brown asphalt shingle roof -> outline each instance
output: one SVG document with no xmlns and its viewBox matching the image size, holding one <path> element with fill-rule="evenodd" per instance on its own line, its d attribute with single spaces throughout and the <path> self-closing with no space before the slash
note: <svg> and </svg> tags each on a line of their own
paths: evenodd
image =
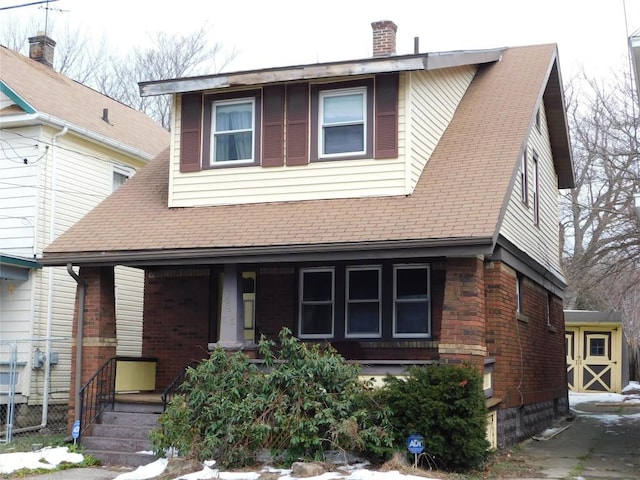
<svg viewBox="0 0 640 480">
<path fill-rule="evenodd" d="M 132 149 L 136 149 L 153 158 L 169 145 L 169 133 L 157 123 L 144 114 L 75 81 L 38 62 L 0 45 L 0 79 L 4 82 L 18 95 L 38 112 L 46 114 L 122 144 Z M 109 124 L 102 120 L 103 109 L 108 108 Z M 3 117 L 17 111 L 6 109 L 0 113 Z"/>
<path fill-rule="evenodd" d="M 128 253 L 188 249 L 212 249 L 343 244 L 431 240 L 447 246 L 457 239 L 481 242 L 495 242 L 503 209 L 506 204 L 535 109 L 544 89 L 550 67 L 555 58 L 555 45 L 509 48 L 501 61 L 481 69 L 472 82 L 446 131 L 423 172 L 414 193 L 409 196 L 322 200 L 167 209 L 169 150 L 165 150 L 139 173 L 47 248 L 44 256 L 45 264 L 72 258 L 75 264 L 84 257 L 119 255 Z"/>
</svg>

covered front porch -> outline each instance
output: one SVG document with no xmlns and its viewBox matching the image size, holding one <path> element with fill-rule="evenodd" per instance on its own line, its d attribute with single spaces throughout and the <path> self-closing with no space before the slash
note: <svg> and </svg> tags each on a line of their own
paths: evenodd
<svg viewBox="0 0 640 480">
<path fill-rule="evenodd" d="M 119 378 L 127 378 L 127 383 L 118 382 L 114 393 L 133 392 L 162 392 L 179 376 L 185 367 L 208 357 L 211 350 L 220 347 L 231 351 L 242 350 L 256 362 L 260 362 L 257 343 L 261 336 L 276 340 L 281 329 L 286 326 L 302 341 L 329 343 L 347 360 L 361 364 L 363 376 L 368 378 L 401 373 L 410 365 L 438 362 L 470 362 L 490 373 L 494 360 L 488 359 L 485 341 L 485 308 L 484 261 L 479 257 L 454 259 L 439 256 L 348 261 L 250 264 L 240 263 L 185 265 L 140 265 L 145 274 L 142 345 L 141 358 L 118 362 Z M 74 325 L 73 369 L 69 408 L 69 424 L 79 418 L 78 391 L 101 366 L 116 356 L 118 341 L 115 313 L 114 265 L 82 266 L 76 274 L 79 282 Z M 489 375 L 486 391 L 491 392 L 492 382 Z"/>
</svg>

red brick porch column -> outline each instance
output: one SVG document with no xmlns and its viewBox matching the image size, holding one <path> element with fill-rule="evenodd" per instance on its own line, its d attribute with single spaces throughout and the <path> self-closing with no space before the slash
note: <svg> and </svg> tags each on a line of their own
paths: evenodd
<svg viewBox="0 0 640 480">
<path fill-rule="evenodd" d="M 83 384 L 110 358 L 116 355 L 117 338 L 116 333 L 114 267 L 81 267 L 79 276 L 86 283 L 82 341 L 82 355 L 81 384 Z M 77 341 L 77 334 L 79 315 L 79 293 L 81 289 L 79 286 L 76 290 L 76 297 L 73 326 L 71 373 L 68 414 L 69 432 L 75 418 L 75 408 L 77 397 L 75 381 L 76 375 Z"/>
<path fill-rule="evenodd" d="M 441 336 L 438 348 L 440 359 L 443 363 L 454 363 L 469 362 L 479 367 L 482 373 L 486 355 L 485 326 L 485 293 L 483 259 L 479 258 L 468 259 L 448 259 L 446 277 L 442 318 Z"/>
</svg>

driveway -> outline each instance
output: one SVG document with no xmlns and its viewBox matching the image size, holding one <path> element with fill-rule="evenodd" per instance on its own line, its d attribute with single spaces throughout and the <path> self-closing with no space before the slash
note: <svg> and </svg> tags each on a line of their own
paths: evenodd
<svg viewBox="0 0 640 480">
<path fill-rule="evenodd" d="M 587 480 L 604 480 L 617 479 L 636 480 L 640 478 L 640 404 L 585 402 L 573 406 L 576 416 L 572 421 L 562 422 L 556 426 L 564 429 L 551 438 L 544 440 L 528 440 L 521 445 L 521 451 L 549 479 L 568 479 L 579 478 Z"/>
</svg>

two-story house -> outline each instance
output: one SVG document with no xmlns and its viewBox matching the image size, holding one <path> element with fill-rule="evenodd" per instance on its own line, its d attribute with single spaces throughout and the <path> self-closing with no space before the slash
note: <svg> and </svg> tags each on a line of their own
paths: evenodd
<svg viewBox="0 0 640 480">
<path fill-rule="evenodd" d="M 30 58 L 0 46 L 0 404 L 17 403 L 15 431 L 45 427 L 53 417 L 47 407 L 60 403 L 66 427 L 66 404 L 68 399 L 74 301 L 76 284 L 64 267 L 43 269 L 40 260 L 44 248 L 99 203 L 168 145 L 169 133 L 145 115 L 62 75 L 53 69 L 55 41 L 42 34 L 30 38 Z M 118 346 L 114 345 L 120 355 L 141 355 L 143 273 L 136 269 L 119 266 L 116 270 Z M 107 222 L 101 227 L 104 232 L 118 229 L 120 225 Z"/>
<path fill-rule="evenodd" d="M 574 180 L 556 45 L 395 55 L 396 25 L 389 21 L 374 22 L 372 58 L 140 83 L 142 95 L 173 95 L 174 111 L 170 148 L 156 157 L 146 168 L 46 249 L 43 264 L 79 266 L 85 308 L 76 311 L 76 325 L 83 324 L 81 377 L 85 380 L 116 352 L 117 333 L 114 318 L 114 266 L 123 265 L 140 269 L 145 275 L 142 355 L 157 358 L 156 385 L 163 389 L 190 361 L 204 358 L 215 345 L 256 355 L 255 343 L 261 334 L 273 339 L 284 325 L 303 341 L 332 343 L 347 360 L 360 363 L 366 376 L 400 373 L 410 364 L 471 362 L 487 373 L 487 401 L 496 427 L 494 442 L 503 447 L 538 432 L 568 410 L 562 297 L 565 284 L 559 261 L 558 188 L 572 188 Z M 105 232 L 104 224 L 119 225 Z"/>
</svg>

